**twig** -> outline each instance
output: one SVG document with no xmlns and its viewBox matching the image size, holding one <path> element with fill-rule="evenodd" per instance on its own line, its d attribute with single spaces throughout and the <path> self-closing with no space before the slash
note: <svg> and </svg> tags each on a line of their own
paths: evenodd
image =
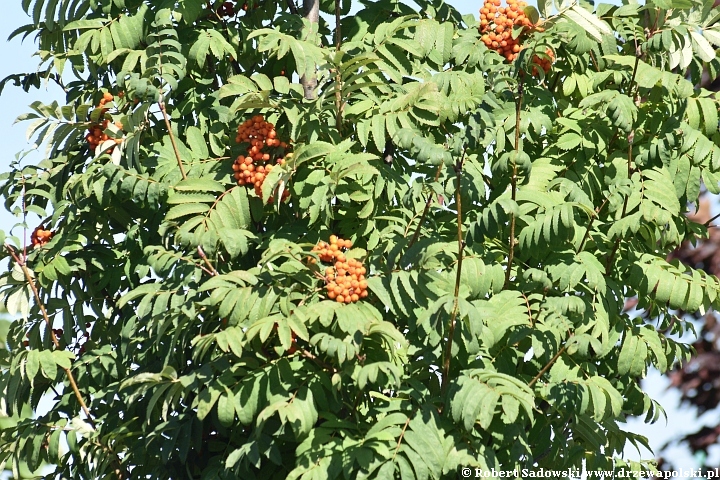
<svg viewBox="0 0 720 480">
<path fill-rule="evenodd" d="M 23 260 L 27 259 L 27 229 L 28 231 L 27 222 L 26 196 L 26 187 L 25 178 L 23 175 L 22 180 L 22 201 L 23 223 Z"/>
<path fill-rule="evenodd" d="M 511 197 L 514 202 L 516 200 L 517 186 L 517 156 L 519 152 L 520 144 L 520 116 L 522 108 L 523 92 L 523 76 L 520 76 L 518 86 L 518 97 L 516 101 L 515 143 L 514 148 L 516 155 L 514 162 L 511 180 Z M 507 267 L 505 274 L 504 290 L 508 288 L 510 280 L 514 256 L 516 218 L 515 214 L 511 212 L 510 225 L 510 230 L 509 249 Z"/>
<path fill-rule="evenodd" d="M 632 174 L 632 161 L 633 159 L 632 152 L 634 136 L 634 129 L 628 136 L 629 143 L 628 148 L 627 175 L 629 180 Z M 614 246 L 610 254 L 607 258 L 606 263 L 606 275 L 609 275 L 612 262 L 617 251 L 619 247 L 621 238 L 619 236 L 615 242 Z M 621 218 L 625 218 L 629 196 L 629 194 L 625 196 L 621 217 Z"/>
<path fill-rule="evenodd" d="M 342 112 L 343 108 L 342 95 L 342 73 L 338 65 L 336 66 L 335 89 L 336 122 L 336 128 L 340 133 L 342 126 Z M 341 32 L 341 9 L 340 0 L 335 0 L 335 20 L 336 24 L 335 28 L 335 36 L 336 58 L 341 58 L 339 55 L 342 41 Z"/>
<path fill-rule="evenodd" d="M 408 248 L 412 246 L 417 240 L 423 223 L 427 215 L 432 202 L 434 196 L 432 191 L 428 196 L 423 212 L 420 218 L 416 229 L 413 236 L 408 244 Z M 438 167 L 434 180 L 436 182 L 437 182 L 442 171 L 443 166 L 442 162 Z"/>
<path fill-rule="evenodd" d="M 720 214 L 718 214 L 716 215 L 703 224 L 703 226 L 708 227 L 712 227 L 712 222 L 717 219 L 720 218 Z"/>
<path fill-rule="evenodd" d="M 286 2 L 290 13 L 295 15 L 298 14 L 298 11 L 296 6 L 293 0 L 287 0 Z"/>
<path fill-rule="evenodd" d="M 410 416 L 409 416 L 406 421 L 402 429 L 393 455 L 393 459 L 392 460 L 394 461 L 396 457 L 404 437 L 405 432 L 410 422 L 412 417 Z"/>
<path fill-rule="evenodd" d="M 532 387 L 552 366 L 565 351 L 567 347 L 566 343 L 553 357 L 538 373 L 533 379 L 529 382 L 528 387 Z"/>
<path fill-rule="evenodd" d="M 207 257 L 202 248 L 199 244 L 197 250 L 199 255 L 204 262 L 207 266 L 211 275 L 215 276 L 219 275 L 219 274 Z M 208 271 L 208 270 L 203 269 L 203 270 Z"/>
<path fill-rule="evenodd" d="M 337 369 L 331 365 L 324 362 L 311 352 L 303 348 L 299 350 L 302 356 L 314 362 L 319 366 L 324 369 L 333 372 L 337 372 Z"/>
<path fill-rule="evenodd" d="M 180 171 L 183 180 L 187 180 L 187 177 L 181 158 L 176 142 L 166 110 L 164 99 L 161 98 L 158 104 L 161 111 L 163 115 L 164 119 L 170 138 L 171 142 L 176 158 Z"/>
<path fill-rule="evenodd" d="M 608 199 L 606 197 L 602 204 L 595 210 L 595 214 L 590 220 L 587 227 L 586 231 L 579 247 L 577 251 L 579 253 L 582 251 L 589 236 L 590 231 L 593 225 L 594 221 L 607 203 Z"/>
<path fill-rule="evenodd" d="M 52 324 L 46 309 L 40 297 L 32 276 L 24 261 L 20 259 L 15 250 L 12 246 L 5 244 L 6 248 L 16 263 L 20 266 L 27 281 L 32 291 L 47 327 L 50 333 L 51 339 L 56 349 L 61 349 L 59 341 L 52 328 Z M 72 389 L 82 409 L 86 415 L 88 421 L 94 429 L 95 425 L 92 415 L 83 398 L 80 392 L 73 374 L 69 368 L 60 366 L 65 372 Z"/>
<path fill-rule="evenodd" d="M 464 245 L 462 226 L 461 179 L 466 148 L 464 149 L 461 158 L 455 167 L 456 173 L 456 185 L 455 198 L 457 214 L 457 229 L 458 255 L 454 294 L 454 301 L 453 308 L 448 327 L 448 337 L 443 360 L 443 369 L 441 391 L 444 396 L 448 386 L 454 334 L 459 307 L 459 294 L 462 270 Z"/>
</svg>

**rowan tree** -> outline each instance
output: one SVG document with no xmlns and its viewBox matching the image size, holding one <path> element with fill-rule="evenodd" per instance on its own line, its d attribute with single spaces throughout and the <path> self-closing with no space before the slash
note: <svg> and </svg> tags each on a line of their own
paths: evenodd
<svg viewBox="0 0 720 480">
<path fill-rule="evenodd" d="M 0 434 L 0 459 L 15 466 L 55 466 L 44 478 L 402 478 L 456 478 L 461 468 L 654 470 L 653 463 L 623 460 L 625 445 L 647 445 L 647 440 L 623 427 L 628 416 L 662 417 L 662 409 L 639 384 L 651 365 L 664 372 L 691 353 L 690 347 L 676 340 L 690 327 L 677 312 L 705 312 L 720 305 L 720 279 L 667 257 L 682 241 L 708 237 L 708 226 L 684 215 L 695 207 L 701 190 L 720 194 L 720 141 L 717 99 L 699 85 L 703 71 L 717 77 L 720 10 L 698 0 L 658 0 L 620 5 L 540 2 L 539 10 L 518 1 L 477 3 L 478 15 L 462 15 L 446 2 L 352 1 L 277 1 L 22 0 L 33 21 L 13 33 L 37 41 L 41 63 L 38 72 L 7 77 L 27 90 L 50 81 L 63 87 L 63 102 L 31 104 L 29 135 L 45 152 L 39 164 L 18 159 L 0 178 L 6 208 L 17 213 L 20 223 L 0 237 L 9 266 L 0 287 L 8 311 L 21 317 L 10 329 L 0 383 L 4 408 L 9 415 L 50 401 L 47 411 L 9 426 Z"/>
</svg>

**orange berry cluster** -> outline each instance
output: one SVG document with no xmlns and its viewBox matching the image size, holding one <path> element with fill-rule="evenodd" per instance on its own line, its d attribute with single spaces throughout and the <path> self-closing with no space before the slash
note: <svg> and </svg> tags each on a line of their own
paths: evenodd
<svg viewBox="0 0 720 480">
<path fill-rule="evenodd" d="M 51 240 L 54 235 L 54 232 L 44 229 L 41 224 L 32 232 L 31 237 L 31 243 L 33 247 L 38 246 L 42 246 L 46 244 Z"/>
<path fill-rule="evenodd" d="M 485 0 L 484 4 L 480 11 L 480 31 L 482 35 L 481 39 L 487 47 L 496 51 L 509 62 L 515 60 L 521 49 L 519 37 L 514 39 L 512 35 L 513 26 L 522 26 L 524 30 L 533 26 L 531 20 L 523 13 L 527 3 L 520 0 L 507 0 L 507 7 L 501 7 L 501 0 Z"/>
<path fill-rule="evenodd" d="M 547 48 L 546 53 L 548 58 L 542 58 L 536 55 L 533 58 L 532 63 L 543 69 L 543 71 L 547 74 L 550 70 L 555 59 L 554 53 L 551 48 Z M 538 75 L 538 70 L 536 66 L 533 66 L 532 73 L 533 77 Z"/>
<path fill-rule="evenodd" d="M 110 137 L 104 132 L 107 128 L 110 122 L 108 119 L 103 119 L 101 123 L 92 125 L 89 129 L 89 132 L 85 138 L 91 150 L 93 151 L 102 143 L 110 139 Z M 102 108 L 102 116 L 109 110 L 105 106 L 108 102 L 113 101 L 114 97 L 111 93 L 106 92 L 97 107 Z M 119 122 L 115 122 L 115 125 L 122 130 L 123 125 Z M 114 140 L 116 144 L 122 143 L 122 139 L 116 138 Z M 111 153 L 112 149 L 108 149 L 106 153 Z M 122 97 L 122 93 L 117 96 Z"/>
<path fill-rule="evenodd" d="M 274 125 L 266 121 L 262 115 L 257 115 L 242 123 L 238 128 L 238 132 L 235 139 L 237 143 L 249 143 L 247 156 L 241 155 L 236 158 L 233 164 L 234 177 L 239 185 L 254 185 L 257 196 L 262 198 L 262 185 L 267 175 L 275 166 L 270 162 L 275 156 L 275 163 L 281 165 L 292 156 L 292 153 L 283 154 L 288 147 L 287 143 L 279 140 Z M 286 188 L 283 192 L 283 200 L 289 197 L 289 192 Z M 275 150 L 267 151 L 266 146 Z M 267 201 L 273 202 L 272 195 Z"/>
<path fill-rule="evenodd" d="M 346 258 L 342 250 L 352 248 L 352 241 L 339 238 L 335 235 L 331 235 L 329 244 L 322 241 L 313 248 L 322 262 L 334 263 L 334 266 L 325 268 L 325 276 L 327 296 L 339 303 L 353 303 L 368 296 L 366 276 L 366 269 L 359 260 Z M 311 259 L 313 264 L 315 259 Z"/>
</svg>

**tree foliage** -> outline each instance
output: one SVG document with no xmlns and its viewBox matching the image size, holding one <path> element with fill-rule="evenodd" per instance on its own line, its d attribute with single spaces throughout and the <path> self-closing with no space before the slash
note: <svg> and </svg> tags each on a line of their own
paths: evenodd
<svg viewBox="0 0 720 480">
<path fill-rule="evenodd" d="M 683 241 L 707 236 L 707 227 L 685 216 L 703 189 L 720 194 L 720 139 L 716 99 L 697 85 L 704 70 L 717 77 L 720 10 L 698 0 L 658 0 L 618 6 L 542 2 L 524 12 L 539 28 L 516 31 L 525 47 L 511 63 L 484 45 L 477 19 L 441 2 L 418 1 L 419 10 L 398 1 L 320 2 L 320 21 L 304 18 L 293 2 L 250 2 L 230 13 L 217 1 L 74 0 L 22 0 L 33 21 L 12 33 L 38 42 L 41 72 L 7 78 L 28 88 L 43 79 L 61 84 L 66 96 L 62 103 L 32 103 L 28 136 L 47 153 L 38 165 L 17 160 L 1 178 L 7 210 L 43 217 L 30 248 L 26 219 L 2 237 L 10 266 L 0 286 L 9 312 L 23 316 L 9 332 L 8 367 L 2 370 L 0 388 L 8 415 L 52 399 L 48 412 L 1 431 L 0 459 L 34 469 L 43 462 L 57 466 L 47 478 L 454 478 L 462 466 L 503 469 L 526 468 L 653 469 L 651 462 L 626 462 L 621 456 L 626 445 L 646 445 L 646 439 L 622 429 L 628 415 L 655 421 L 664 411 L 638 384 L 651 365 L 665 372 L 691 350 L 674 339 L 689 327 L 677 311 L 706 311 L 720 305 L 720 279 L 665 257 Z M 271 123 L 293 154 L 273 168 L 257 192 L 235 183 L 233 164 L 250 146 L 234 142 L 237 127 L 258 114 Z M 328 298 L 321 259 L 312 247 L 334 234 L 354 242 L 345 255 L 366 265 L 369 297 L 345 304 Z M 638 298 L 636 310 L 624 309 L 627 298 Z"/>
</svg>

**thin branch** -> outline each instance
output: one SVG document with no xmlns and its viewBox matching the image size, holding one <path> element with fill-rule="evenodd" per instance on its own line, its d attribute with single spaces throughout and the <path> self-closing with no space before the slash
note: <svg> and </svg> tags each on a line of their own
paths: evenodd
<svg viewBox="0 0 720 480">
<path fill-rule="evenodd" d="M 455 198 L 457 214 L 457 231 L 458 253 L 457 267 L 454 292 L 454 301 L 452 313 L 449 321 L 448 328 L 447 342 L 443 360 L 443 369 L 441 391 L 444 396 L 449 384 L 449 378 L 453 341 L 459 307 L 459 294 L 462 270 L 464 244 L 462 226 L 461 180 L 463 165 L 465 157 L 465 148 L 461 158 L 455 167 L 456 173 L 456 185 Z"/>
<path fill-rule="evenodd" d="M 23 187 L 22 188 L 22 201 L 23 223 L 23 260 L 27 259 L 27 229 L 28 231 L 27 222 L 26 195 L 26 185 L 25 178 L 23 175 L 22 180 Z"/>
<path fill-rule="evenodd" d="M 302 356 L 312 361 L 325 370 L 328 370 L 335 373 L 337 369 L 331 365 L 324 362 L 311 352 L 303 348 L 299 349 L 299 351 Z"/>
<path fill-rule="evenodd" d="M 396 457 L 404 437 L 405 432 L 410 422 L 412 417 L 410 416 L 409 416 L 406 421 L 402 429 L 393 455 L 393 459 L 392 460 L 394 461 Z"/>
<path fill-rule="evenodd" d="M 295 15 L 298 14 L 298 11 L 296 6 L 293 0 L 287 0 L 286 2 L 289 10 L 291 14 Z"/>
<path fill-rule="evenodd" d="M 627 173 L 628 179 L 630 179 L 632 175 L 632 170 L 633 152 L 632 152 L 634 136 L 634 130 L 629 134 L 628 139 L 629 143 L 628 148 Z M 609 275 L 612 262 L 613 261 L 619 247 L 621 238 L 618 237 L 611 252 L 606 261 L 606 275 Z M 621 217 L 624 218 L 626 214 L 629 194 L 625 196 Z"/>
<path fill-rule="evenodd" d="M 428 196 L 424 209 L 419 221 L 416 229 L 408 245 L 408 249 L 416 242 L 419 236 L 421 228 L 427 215 L 433 199 L 434 197 L 432 191 Z M 438 167 L 434 180 L 436 182 L 438 181 L 444 165 L 441 163 Z"/>
<path fill-rule="evenodd" d="M 336 67 L 335 88 L 336 123 L 336 128 L 340 133 L 342 126 L 342 113 L 344 106 L 342 100 L 342 73 L 339 67 Z M 341 30 L 341 7 L 340 0 L 335 0 L 335 20 L 336 24 L 335 29 L 335 36 L 336 58 L 340 59 L 339 55 L 342 43 Z"/>
<path fill-rule="evenodd" d="M 46 309 L 41 299 L 33 278 L 24 261 L 20 259 L 15 250 L 12 246 L 5 244 L 5 246 L 15 262 L 20 266 L 27 281 L 31 289 L 44 320 L 52 341 L 56 349 L 61 350 L 59 341 L 52 327 L 52 324 Z M 82 409 L 86 415 L 89 423 L 95 428 L 95 424 L 91 413 L 85 402 L 79 389 L 73 374 L 69 368 L 61 367 L 65 372 L 72 389 Z"/>
<path fill-rule="evenodd" d="M 197 250 L 199 255 L 204 262 L 207 266 L 208 270 L 202 269 L 209 273 L 213 276 L 215 276 L 219 275 L 219 274 L 210 261 L 207 257 L 204 251 L 200 245 L 198 245 Z"/>
<path fill-rule="evenodd" d="M 517 191 L 517 156 L 519 152 L 520 144 L 520 116 L 522 108 L 523 94 L 523 77 L 519 76 L 518 95 L 516 102 L 515 142 L 514 148 L 516 155 L 511 180 L 511 198 L 515 202 Z M 510 280 L 514 256 L 515 238 L 516 216 L 511 213 L 510 224 L 510 229 L 509 248 L 507 266 L 504 285 L 504 289 L 508 288 Z"/>
<path fill-rule="evenodd" d="M 595 211 L 595 215 L 591 218 L 589 222 L 585 233 L 577 252 L 578 253 L 582 251 L 589 236 L 592 227 L 595 220 L 608 201 L 607 197 L 603 202 Z"/>
<path fill-rule="evenodd" d="M 187 177 L 181 158 L 176 142 L 171 126 L 169 118 L 167 114 L 164 99 L 161 98 L 158 104 L 161 111 L 163 115 L 164 119 L 170 138 L 171 142 L 174 152 L 180 171 L 183 180 L 187 180 Z"/>
<path fill-rule="evenodd" d="M 565 351 L 567 347 L 566 343 L 553 357 L 538 373 L 533 379 L 529 382 L 528 387 L 532 388 L 532 387 L 552 366 L 559 358 Z"/>
<path fill-rule="evenodd" d="M 713 221 L 719 218 L 720 218 L 720 214 L 717 214 L 702 225 L 709 228 L 714 227 L 712 224 Z"/>
</svg>

